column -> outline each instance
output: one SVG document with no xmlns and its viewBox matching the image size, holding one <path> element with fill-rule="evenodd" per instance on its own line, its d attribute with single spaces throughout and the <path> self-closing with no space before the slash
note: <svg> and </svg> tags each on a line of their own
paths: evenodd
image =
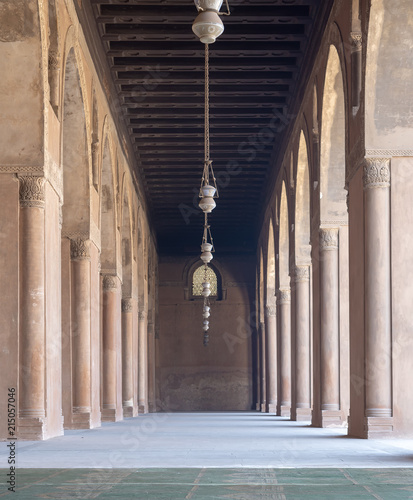
<svg viewBox="0 0 413 500">
<path fill-rule="evenodd" d="M 280 289 L 279 296 L 280 332 L 280 391 L 278 407 L 278 413 L 280 416 L 290 418 L 291 402 L 291 292 L 289 287 L 284 289 Z"/>
<path fill-rule="evenodd" d="M 88 428 L 92 425 L 90 421 L 91 413 L 91 273 L 90 240 L 79 238 L 70 241 L 71 265 L 71 299 L 72 303 L 71 314 L 72 378 L 73 383 L 72 392 L 72 414 L 73 426 L 77 428 Z"/>
<path fill-rule="evenodd" d="M 118 385 L 117 360 L 118 351 L 117 332 L 117 318 L 118 310 L 117 306 L 118 292 L 118 285 L 119 279 L 116 275 L 104 274 L 102 281 L 103 288 L 102 299 L 102 339 L 103 357 L 102 392 L 103 396 L 102 421 L 115 421 L 123 418 L 119 410 L 118 405 L 117 389 Z"/>
<path fill-rule="evenodd" d="M 133 315 L 132 313 L 133 309 L 132 298 L 123 298 L 121 306 L 122 308 L 122 393 L 123 411 L 125 417 L 133 417 Z"/>
<path fill-rule="evenodd" d="M 45 269 L 44 265 L 45 255 L 44 185 L 45 179 L 40 176 L 19 176 L 20 186 L 20 297 L 19 360 L 19 437 L 27 439 L 44 439 L 46 431 L 45 404 Z"/>
<path fill-rule="evenodd" d="M 260 385 L 261 403 L 260 412 L 266 412 L 267 401 L 266 378 L 266 350 L 265 327 L 265 323 L 260 321 L 260 347 L 261 367 L 260 378 L 261 383 Z"/>
<path fill-rule="evenodd" d="M 267 305 L 265 310 L 266 320 L 266 331 L 267 347 L 266 351 L 267 357 L 266 356 L 267 376 L 267 408 L 269 413 L 277 413 L 277 339 L 276 316 L 276 303 L 272 305 Z"/>
<path fill-rule="evenodd" d="M 339 347 L 339 273 L 338 250 L 338 228 L 320 228 L 320 344 L 320 370 L 321 392 L 321 424 L 323 428 L 334 425 L 341 425 L 343 418 L 340 409 L 340 370 Z"/>
<path fill-rule="evenodd" d="M 155 397 L 155 331 L 153 322 L 149 321 L 147 325 L 148 345 L 148 412 L 156 412 Z"/>
<path fill-rule="evenodd" d="M 366 390 L 365 425 L 366 437 L 373 437 L 392 430 L 392 378 L 391 309 L 391 287 L 390 278 L 391 274 L 390 259 L 390 159 L 376 158 L 365 161 L 363 182 L 364 186 L 365 236 L 365 365 Z"/>
<path fill-rule="evenodd" d="M 299 421 L 304 421 L 311 420 L 311 405 L 310 360 L 310 289 L 309 285 L 310 277 L 310 267 L 307 265 L 300 265 L 295 267 L 295 277 L 294 275 L 296 304 L 295 311 L 295 327 L 296 331 L 295 346 L 295 363 L 296 369 L 295 384 L 296 406 L 294 410 L 294 420 Z"/>
<path fill-rule="evenodd" d="M 260 327 L 257 321 L 255 332 L 256 335 L 255 340 L 256 340 L 255 345 L 255 351 L 256 369 L 255 374 L 256 396 L 255 407 L 256 411 L 260 411 L 261 407 L 261 365 L 260 354 L 261 350 L 260 345 L 260 330 L 259 332 Z"/>
<path fill-rule="evenodd" d="M 148 413 L 148 380 L 147 373 L 148 375 L 147 362 L 147 338 L 146 315 L 145 307 L 140 307 L 139 310 L 138 320 L 139 348 L 138 375 L 139 373 L 138 382 L 138 391 L 139 413 Z"/>
</svg>

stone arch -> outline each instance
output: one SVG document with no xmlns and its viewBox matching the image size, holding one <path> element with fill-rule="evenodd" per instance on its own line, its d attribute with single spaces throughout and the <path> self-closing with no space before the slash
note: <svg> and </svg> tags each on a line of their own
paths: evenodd
<svg viewBox="0 0 413 500">
<path fill-rule="evenodd" d="M 260 323 L 264 323 L 264 282 L 265 284 L 264 275 L 264 259 L 263 250 L 261 246 L 260 248 L 259 273 L 259 289 L 258 287 L 259 295 L 259 321 Z"/>
<path fill-rule="evenodd" d="M 103 146 L 102 165 L 101 171 L 100 210 L 101 246 L 101 273 L 116 274 L 117 270 L 117 266 L 116 223 L 116 205 L 115 194 L 114 173 L 113 156 L 111 152 L 109 135 L 104 138 Z"/>
<path fill-rule="evenodd" d="M 70 237 L 88 237 L 90 228 L 90 203 L 89 180 L 89 167 L 87 143 L 87 128 L 84 101 L 75 53 L 73 47 L 69 52 L 65 61 L 62 122 L 62 153 L 63 179 L 63 233 Z"/>
<path fill-rule="evenodd" d="M 266 284 L 266 305 L 274 305 L 275 301 L 276 278 L 275 267 L 275 249 L 274 228 L 272 218 L 270 218 L 268 230 L 268 240 L 267 261 Z"/>
<path fill-rule="evenodd" d="M 279 269 L 278 276 L 280 289 L 289 288 L 290 284 L 289 269 L 289 216 L 287 192 L 285 179 L 282 184 L 281 193 L 279 215 L 280 213 L 279 228 L 279 254 L 278 261 Z"/>
<path fill-rule="evenodd" d="M 123 189 L 123 196 L 122 198 L 123 202 L 122 215 L 121 238 L 122 268 L 122 294 L 123 298 L 132 298 L 132 277 L 133 249 L 132 238 L 133 240 L 132 225 L 132 216 L 129 190 L 128 190 L 124 184 Z"/>
<path fill-rule="evenodd" d="M 319 120 L 318 105 L 317 86 L 314 82 L 313 91 L 312 113 L 312 118 L 313 134 L 318 137 L 319 131 Z"/>
<path fill-rule="evenodd" d="M 310 179 L 308 155 L 308 145 L 303 131 L 301 131 L 299 143 L 297 163 L 297 176 L 296 187 L 295 210 L 295 257 L 297 265 L 309 263 L 311 258 L 310 236 Z"/>
<path fill-rule="evenodd" d="M 50 93 L 50 103 L 57 116 L 58 110 L 60 98 L 59 94 L 60 80 L 60 64 L 59 41 L 58 18 L 58 14 L 56 2 L 55 0 L 48 0 L 48 18 L 49 36 L 48 59 L 48 77 Z"/>
<path fill-rule="evenodd" d="M 144 257 L 144 249 L 145 231 L 142 219 L 142 215 L 138 216 L 137 241 L 137 251 L 138 273 L 138 292 L 139 308 L 144 307 L 145 301 L 144 284 L 145 280 Z"/>
<path fill-rule="evenodd" d="M 372 0 L 369 19 L 366 62 L 365 87 L 365 150 L 390 150 L 389 156 L 403 156 L 397 150 L 412 150 L 413 140 L 412 112 L 413 106 L 413 94 L 411 90 L 413 78 L 413 64 L 411 54 L 411 49 L 413 42 L 413 35 L 411 27 L 413 22 L 413 13 L 410 0 L 395 0 L 389 3 L 382 0 Z M 378 152 L 373 154 L 387 154 Z"/>
<path fill-rule="evenodd" d="M 92 179 L 94 188 L 97 190 L 99 189 L 100 180 L 99 175 L 99 128 L 98 109 L 96 93 L 96 90 L 93 86 L 92 95 L 92 142 L 91 146 L 92 152 Z"/>
<path fill-rule="evenodd" d="M 346 125 L 345 112 L 345 96 L 340 58 L 335 45 L 330 45 L 326 70 L 322 104 L 320 167 L 320 213 L 321 223 L 333 223 L 346 220 L 347 216 L 345 181 Z"/>
</svg>

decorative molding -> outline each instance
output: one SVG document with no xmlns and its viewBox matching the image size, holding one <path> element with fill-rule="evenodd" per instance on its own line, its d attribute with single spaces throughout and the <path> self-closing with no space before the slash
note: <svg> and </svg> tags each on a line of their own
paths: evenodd
<svg viewBox="0 0 413 500">
<path fill-rule="evenodd" d="M 379 157 L 383 158 L 388 157 L 386 158 L 397 157 L 413 157 L 413 150 L 379 150 L 381 149 L 374 150 L 370 149 L 366 149 L 365 152 L 365 156 L 368 157 Z"/>
<path fill-rule="evenodd" d="M 146 312 L 145 310 L 141 305 L 138 310 L 138 319 L 144 321 L 146 317 Z"/>
<path fill-rule="evenodd" d="M 289 289 L 280 289 L 279 292 L 279 303 L 281 304 L 285 304 L 290 302 L 291 300 L 291 290 Z"/>
<path fill-rule="evenodd" d="M 350 39 L 352 46 L 353 51 L 361 51 L 362 49 L 362 33 L 360 32 L 351 32 L 350 35 Z"/>
<path fill-rule="evenodd" d="M 43 176 L 44 172 L 43 166 L 37 165 L 23 165 L 25 164 L 8 165 L 2 164 L 4 165 L 0 165 L 0 173 L 14 173 L 24 175 L 30 175 Z"/>
<path fill-rule="evenodd" d="M 364 189 L 381 188 L 388 188 L 390 185 L 390 158 L 365 158 L 363 180 Z"/>
<path fill-rule="evenodd" d="M 294 280 L 296 283 L 301 282 L 306 282 L 310 280 L 310 275 L 309 266 L 298 266 L 298 264 L 295 268 L 294 273 Z"/>
<path fill-rule="evenodd" d="M 48 55 L 48 64 L 49 70 L 59 70 L 60 68 L 60 55 L 58 51 L 56 50 L 49 50 Z"/>
<path fill-rule="evenodd" d="M 45 179 L 43 176 L 19 176 L 20 188 L 20 203 L 21 207 L 27 207 L 44 208 L 45 195 L 45 191 L 44 187 Z"/>
<path fill-rule="evenodd" d="M 123 298 L 121 302 L 121 308 L 122 312 L 129 313 L 133 311 L 133 302 L 131 298 Z"/>
<path fill-rule="evenodd" d="M 338 228 L 319 228 L 320 242 L 320 250 L 333 250 L 338 249 Z"/>
<path fill-rule="evenodd" d="M 104 274 L 103 277 L 103 290 L 108 291 L 116 290 L 117 288 L 117 277 L 116 275 L 108 274 Z"/>
<path fill-rule="evenodd" d="M 90 260 L 90 240 L 81 238 L 80 238 L 70 240 L 70 244 L 71 260 Z"/>
<path fill-rule="evenodd" d="M 276 315 L 276 306 L 275 304 L 273 305 L 267 305 L 265 308 L 265 315 L 267 318 L 270 317 L 275 317 Z"/>
</svg>

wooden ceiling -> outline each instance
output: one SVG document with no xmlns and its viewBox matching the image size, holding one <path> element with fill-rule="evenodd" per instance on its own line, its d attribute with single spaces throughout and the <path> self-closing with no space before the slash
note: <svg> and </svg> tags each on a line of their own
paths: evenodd
<svg viewBox="0 0 413 500">
<path fill-rule="evenodd" d="M 254 251 L 265 192 L 276 175 L 277 156 L 291 118 L 286 118 L 296 108 L 303 82 L 309 70 L 331 2 L 324 0 L 230 0 L 231 16 L 222 18 L 226 30 L 210 48 L 211 159 L 220 185 L 220 197 L 209 219 L 218 254 Z M 94 16 L 136 155 L 136 163 L 144 183 L 161 254 L 197 253 L 201 242 L 203 214 L 195 205 L 203 168 L 204 70 L 204 46 L 193 33 L 191 28 L 197 12 L 192 0 L 91 0 Z"/>
</svg>

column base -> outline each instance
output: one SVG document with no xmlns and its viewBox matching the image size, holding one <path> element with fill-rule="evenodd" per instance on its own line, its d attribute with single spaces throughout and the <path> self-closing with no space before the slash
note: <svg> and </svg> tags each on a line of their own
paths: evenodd
<svg viewBox="0 0 413 500">
<path fill-rule="evenodd" d="M 265 402 L 263 403 L 261 403 L 260 410 L 261 412 L 266 413 L 267 411 L 267 406 Z"/>
<path fill-rule="evenodd" d="M 146 414 L 148 413 L 148 409 L 146 405 L 142 404 L 139 404 L 138 411 L 139 414 Z"/>
<path fill-rule="evenodd" d="M 289 418 L 291 418 L 291 406 L 281 405 L 278 412 L 279 416 Z"/>
<path fill-rule="evenodd" d="M 256 411 L 260 411 L 261 407 L 261 404 L 260 403 L 256 403 Z"/>
<path fill-rule="evenodd" d="M 149 403 L 149 410 L 148 408 L 149 413 L 156 413 L 157 411 L 156 406 L 157 405 L 153 403 Z"/>
<path fill-rule="evenodd" d="M 302 422 L 306 421 L 311 422 L 312 417 L 312 413 L 311 408 L 295 408 L 292 412 L 292 420 L 294 421 L 298 421 Z"/>
<path fill-rule="evenodd" d="M 92 414 L 89 411 L 84 413 L 72 413 L 69 422 L 65 421 L 64 428 L 68 430 L 83 429 L 91 429 L 95 427 L 93 424 Z"/>
<path fill-rule="evenodd" d="M 123 419 L 123 409 L 119 410 L 115 408 L 116 409 L 108 408 L 104 408 L 101 413 L 102 415 L 102 422 L 115 422 L 119 421 Z"/>
<path fill-rule="evenodd" d="M 364 422 L 364 438 L 369 439 L 381 438 L 391 436 L 393 432 L 393 417 L 365 417 Z"/>
<path fill-rule="evenodd" d="M 277 414 L 277 405 L 272 403 L 269 403 L 267 407 L 267 412 L 271 414 Z"/>
<path fill-rule="evenodd" d="M 30 418 L 18 418 L 18 430 L 17 434 L 18 440 L 43 440 L 47 439 L 47 419 L 44 417 L 34 417 Z"/>
<path fill-rule="evenodd" d="M 321 428 L 338 427 L 346 427 L 347 423 L 342 411 L 340 410 L 321 410 Z"/>
</svg>

